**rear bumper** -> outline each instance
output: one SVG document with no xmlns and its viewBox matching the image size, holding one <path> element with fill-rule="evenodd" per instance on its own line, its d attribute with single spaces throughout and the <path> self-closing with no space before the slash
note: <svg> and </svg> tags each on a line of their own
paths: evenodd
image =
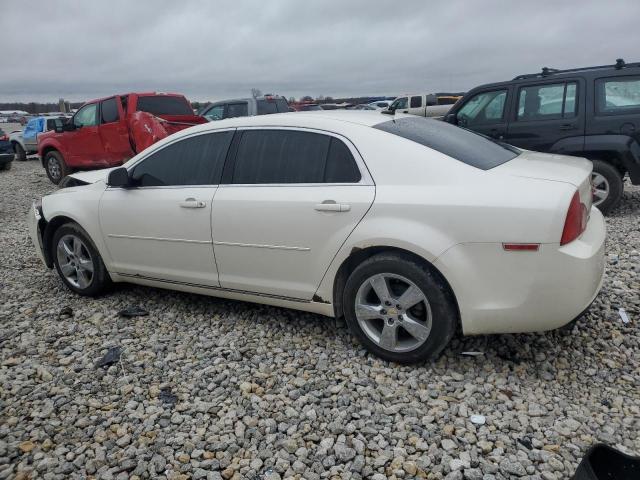
<svg viewBox="0 0 640 480">
<path fill-rule="evenodd" d="M 436 261 L 435 265 L 449 281 L 458 301 L 464 334 L 535 332 L 559 328 L 579 316 L 593 301 L 601 288 L 604 274 L 604 250 L 606 229 L 603 215 L 593 207 L 587 228 L 580 238 L 562 247 L 557 244 L 543 244 L 538 252 L 504 252 L 501 244 L 487 243 L 460 244 L 450 249 Z"/>
</svg>

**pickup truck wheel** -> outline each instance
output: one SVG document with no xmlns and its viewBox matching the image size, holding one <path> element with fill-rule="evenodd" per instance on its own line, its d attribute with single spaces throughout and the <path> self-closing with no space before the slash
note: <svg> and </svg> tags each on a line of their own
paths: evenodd
<svg viewBox="0 0 640 480">
<path fill-rule="evenodd" d="M 27 157 L 26 153 L 24 149 L 19 143 L 15 142 L 13 143 L 13 147 L 16 157 L 16 159 L 20 161 L 26 161 Z"/>
<path fill-rule="evenodd" d="M 623 180 L 618 170 L 612 164 L 599 160 L 592 160 L 593 166 L 592 178 L 593 192 L 593 205 L 600 209 L 602 213 L 606 215 L 618 205 L 622 198 L 624 187 Z"/>
<path fill-rule="evenodd" d="M 57 184 L 66 176 L 70 173 L 70 170 L 66 164 L 61 154 L 56 151 L 50 151 L 45 156 L 44 165 L 47 175 L 52 183 Z"/>
</svg>

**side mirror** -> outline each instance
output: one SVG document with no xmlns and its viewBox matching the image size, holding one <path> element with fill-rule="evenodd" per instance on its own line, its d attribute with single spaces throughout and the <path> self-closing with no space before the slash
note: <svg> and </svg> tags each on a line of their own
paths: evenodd
<svg viewBox="0 0 640 480">
<path fill-rule="evenodd" d="M 110 171 L 108 177 L 107 181 L 107 185 L 113 187 L 126 188 L 131 186 L 131 182 L 128 171 L 125 167 L 120 167 Z"/>
<path fill-rule="evenodd" d="M 445 115 L 444 120 L 445 122 L 450 123 L 454 125 L 458 125 L 458 119 L 457 114 L 453 113 L 447 113 L 449 114 Z"/>
<path fill-rule="evenodd" d="M 64 127 L 62 124 L 58 124 L 57 121 L 54 126 L 54 129 L 55 133 L 63 133 L 64 129 Z"/>
</svg>

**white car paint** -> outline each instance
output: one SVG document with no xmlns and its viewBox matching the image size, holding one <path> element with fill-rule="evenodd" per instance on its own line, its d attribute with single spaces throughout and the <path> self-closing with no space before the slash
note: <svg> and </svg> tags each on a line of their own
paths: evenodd
<svg viewBox="0 0 640 480">
<path fill-rule="evenodd" d="M 47 222 L 61 215 L 73 219 L 87 231 L 99 251 L 113 280 L 275 305 L 334 316 L 334 286 L 340 266 L 353 252 L 370 247 L 397 248 L 412 252 L 437 268 L 452 288 L 464 334 L 541 331 L 561 326 L 580 314 L 594 299 L 602 282 L 605 227 L 602 215 L 591 204 L 590 179 L 591 163 L 586 160 L 524 151 L 513 160 L 488 170 L 478 169 L 410 140 L 371 127 L 381 122 L 410 116 L 381 116 L 355 111 L 304 112 L 229 119 L 193 127 L 159 141 L 124 164 L 129 169 L 155 151 L 186 136 L 232 128 L 272 128 L 313 130 L 344 139 L 355 157 L 363 179 L 355 185 L 225 185 L 205 187 L 163 187 L 147 191 L 106 187 L 107 170 L 72 174 L 73 178 L 90 184 L 62 189 L 42 198 L 42 214 Z M 591 214 L 583 235 L 565 246 L 559 244 L 569 203 L 577 189 Z M 512 252 L 504 250 L 503 243 L 540 243 L 539 251 Z M 316 206 L 330 200 L 346 206 L 343 211 L 317 211 Z M 206 204 L 196 211 L 176 208 L 189 197 Z M 33 243 L 39 244 L 37 218 L 30 211 L 29 220 Z"/>
</svg>

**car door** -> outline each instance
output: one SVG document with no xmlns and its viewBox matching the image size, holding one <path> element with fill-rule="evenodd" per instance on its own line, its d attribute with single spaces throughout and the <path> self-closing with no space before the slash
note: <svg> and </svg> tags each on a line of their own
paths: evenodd
<svg viewBox="0 0 640 480">
<path fill-rule="evenodd" d="M 456 120 L 458 125 L 483 134 L 496 139 L 503 140 L 506 136 L 508 124 L 507 121 L 506 109 L 509 92 L 509 88 L 501 88 L 479 92 L 472 96 L 462 104 L 456 113 Z"/>
<path fill-rule="evenodd" d="M 128 129 L 124 117 L 124 112 L 119 97 L 112 97 L 100 102 L 100 118 L 99 131 L 104 150 L 105 159 L 112 165 L 117 165 L 123 163 L 133 156 L 133 150 L 131 146 Z"/>
<path fill-rule="evenodd" d="M 602 135 L 611 133 L 630 136 L 640 143 L 640 75 L 624 75 L 622 70 L 618 75 L 595 79 L 594 84 L 594 97 L 595 109 L 586 128 L 586 135 Z"/>
<path fill-rule="evenodd" d="M 98 103 L 92 103 L 84 106 L 76 112 L 71 121 L 75 130 L 66 132 L 59 140 L 64 143 L 65 149 L 68 153 L 69 159 L 65 158 L 71 166 L 88 166 L 105 164 L 104 159 L 104 152 L 101 138 L 98 129 Z"/>
<path fill-rule="evenodd" d="M 225 108 L 224 117 L 225 118 L 245 117 L 248 116 L 248 104 L 245 100 L 241 102 L 234 102 L 226 104 Z"/>
<path fill-rule="evenodd" d="M 426 105 L 425 100 L 426 100 L 425 96 L 421 95 L 415 95 L 409 97 L 409 104 L 408 113 L 415 115 L 422 116 L 426 116 Z"/>
<path fill-rule="evenodd" d="M 213 239 L 221 286 L 225 288 L 298 299 L 310 300 L 337 251 L 368 210 L 374 198 L 375 187 L 357 151 L 349 141 L 337 135 L 309 130 L 275 128 L 271 129 L 246 129 L 238 131 L 236 154 L 226 167 L 222 183 L 215 197 L 213 209 Z"/>
<path fill-rule="evenodd" d="M 209 107 L 203 114 L 203 115 L 207 120 L 212 121 L 220 120 L 224 118 L 225 104 L 224 103 L 220 104 L 215 104 Z"/>
<path fill-rule="evenodd" d="M 233 134 L 233 129 L 192 135 L 175 141 L 157 149 L 128 169 L 134 186 L 130 188 L 120 188 L 108 187 L 101 198 L 100 207 L 100 222 L 104 239 L 112 262 L 111 269 L 121 275 L 137 276 L 177 283 L 186 283 L 215 287 L 219 285 L 211 237 L 211 221 L 212 201 L 217 188 L 222 168 Z"/>
<path fill-rule="evenodd" d="M 556 144 L 566 138 L 584 135 L 585 123 L 585 117 L 584 100 L 579 101 L 584 95 L 584 83 L 582 79 L 559 80 L 549 81 L 519 86 L 516 92 L 516 100 L 513 116 L 509 123 L 508 132 L 506 138 L 507 142 L 516 146 L 530 150 L 546 152 L 555 151 L 562 153 L 562 146 Z M 571 152 L 575 151 L 576 146 L 572 143 Z"/>
<path fill-rule="evenodd" d="M 409 113 L 409 101 L 408 97 L 404 96 L 406 97 L 399 97 L 394 100 L 390 108 L 399 113 Z"/>
</svg>

